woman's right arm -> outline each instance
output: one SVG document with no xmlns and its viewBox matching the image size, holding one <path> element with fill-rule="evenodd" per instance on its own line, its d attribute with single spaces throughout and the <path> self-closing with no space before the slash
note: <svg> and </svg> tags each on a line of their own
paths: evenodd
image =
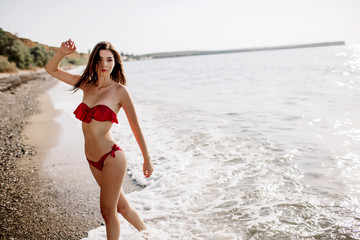
<svg viewBox="0 0 360 240">
<path fill-rule="evenodd" d="M 68 55 L 72 53 L 76 50 L 75 43 L 70 39 L 67 41 L 62 43 L 60 49 L 48 62 L 45 67 L 46 71 L 51 75 L 56 78 L 64 82 L 73 86 L 76 84 L 80 76 L 78 75 L 72 74 L 65 71 L 59 68 L 60 63 L 66 55 Z"/>
</svg>

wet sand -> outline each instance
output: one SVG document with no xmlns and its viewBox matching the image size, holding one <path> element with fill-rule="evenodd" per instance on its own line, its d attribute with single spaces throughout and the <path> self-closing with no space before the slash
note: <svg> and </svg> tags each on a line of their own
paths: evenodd
<svg viewBox="0 0 360 240">
<path fill-rule="evenodd" d="M 0 197 L 0 218 L 1 222 L 0 231 L 0 239 L 80 239 L 87 236 L 88 231 L 103 224 L 99 208 L 99 188 L 92 176 L 83 153 L 83 140 L 81 129 L 67 121 L 58 122 L 54 120 L 62 114 L 52 106 L 50 96 L 46 91 L 56 85 L 58 81 L 54 79 L 45 73 L 38 73 L 36 78 L 22 82 L 1 91 L 0 96 L 0 121 L 1 133 L 0 152 L 1 156 L 0 165 L 0 178 L 1 182 Z M 126 177 L 124 188 L 125 192 L 141 190 Z M 0 81 L 10 83 L 11 79 L 2 78 Z"/>
</svg>

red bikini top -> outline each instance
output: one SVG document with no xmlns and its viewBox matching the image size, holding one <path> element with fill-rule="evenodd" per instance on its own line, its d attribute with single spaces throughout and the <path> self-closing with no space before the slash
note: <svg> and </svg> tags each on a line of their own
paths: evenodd
<svg viewBox="0 0 360 240">
<path fill-rule="evenodd" d="M 82 102 L 76 109 L 74 112 L 76 118 L 84 122 L 89 123 L 93 117 L 96 121 L 109 121 L 113 122 L 118 123 L 117 117 L 113 110 L 108 107 L 109 106 L 103 105 L 97 105 L 91 108 L 86 104 Z"/>
</svg>

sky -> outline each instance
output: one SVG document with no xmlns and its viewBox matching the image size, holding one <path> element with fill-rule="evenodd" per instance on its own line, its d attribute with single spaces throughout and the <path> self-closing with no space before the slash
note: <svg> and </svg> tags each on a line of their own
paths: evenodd
<svg viewBox="0 0 360 240">
<path fill-rule="evenodd" d="M 0 0 L 0 28 L 21 37 L 52 46 L 60 46 L 61 42 L 70 38 L 75 41 L 78 51 L 86 53 L 94 47 L 97 42 L 105 40 L 111 42 L 117 50 L 126 53 L 141 54 L 171 51 L 204 50 L 217 50 L 234 49 L 336 41 L 344 41 L 348 44 L 360 44 L 360 0 L 95 0 L 64 0 L 60 1 L 44 0 Z"/>
</svg>

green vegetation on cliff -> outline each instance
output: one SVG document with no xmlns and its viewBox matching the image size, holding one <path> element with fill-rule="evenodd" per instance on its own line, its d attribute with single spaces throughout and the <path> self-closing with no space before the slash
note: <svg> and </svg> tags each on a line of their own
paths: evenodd
<svg viewBox="0 0 360 240">
<path fill-rule="evenodd" d="M 8 32 L 6 32 L 0 27 L 0 72 L 15 72 L 19 69 L 34 69 L 40 67 L 44 67 L 48 61 L 54 54 L 58 49 L 54 47 L 50 47 L 46 45 L 37 43 L 25 38 L 20 38 Z M 88 59 L 88 55 L 76 52 L 66 57 L 62 62 L 60 66 L 75 65 L 82 65 L 86 64 Z"/>
</svg>

